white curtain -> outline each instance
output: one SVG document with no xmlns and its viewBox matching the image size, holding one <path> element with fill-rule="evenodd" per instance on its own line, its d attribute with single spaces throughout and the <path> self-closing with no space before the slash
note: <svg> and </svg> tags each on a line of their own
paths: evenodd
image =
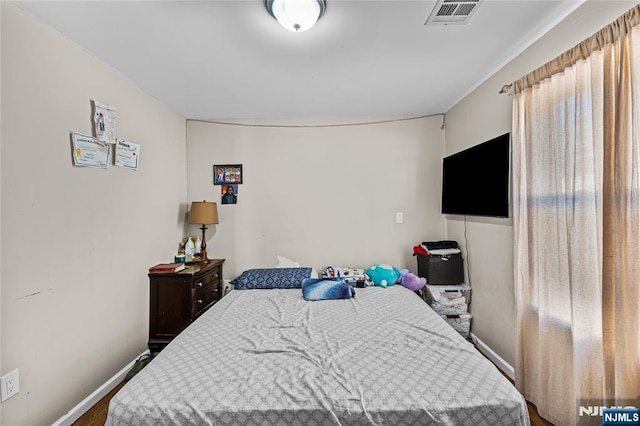
<svg viewBox="0 0 640 426">
<path fill-rule="evenodd" d="M 640 406 L 640 45 L 640 4 L 590 38 L 558 58 L 514 83 L 512 168 L 513 172 L 514 248 L 517 318 L 516 385 L 528 400 L 535 403 L 541 416 L 558 425 L 601 423 L 601 417 L 589 417 L 585 409 L 591 406 Z"/>
</svg>

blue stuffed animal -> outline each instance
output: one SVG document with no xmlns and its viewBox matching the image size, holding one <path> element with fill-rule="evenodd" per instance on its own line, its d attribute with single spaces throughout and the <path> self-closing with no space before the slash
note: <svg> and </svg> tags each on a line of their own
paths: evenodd
<svg viewBox="0 0 640 426">
<path fill-rule="evenodd" d="M 368 275 L 375 285 L 385 288 L 388 286 L 394 285 L 400 276 L 400 272 L 394 267 L 390 265 L 384 264 L 375 265 L 366 270 L 366 274 Z"/>
</svg>

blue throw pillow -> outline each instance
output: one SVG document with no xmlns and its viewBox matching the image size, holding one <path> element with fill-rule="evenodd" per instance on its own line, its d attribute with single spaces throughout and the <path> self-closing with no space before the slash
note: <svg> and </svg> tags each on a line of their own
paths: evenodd
<svg viewBox="0 0 640 426">
<path fill-rule="evenodd" d="M 271 289 L 278 288 L 282 289 L 289 288 L 301 288 L 303 280 L 311 276 L 312 267 L 303 267 L 301 268 L 279 268 L 253 269 L 245 271 L 238 277 L 229 282 L 236 290 L 251 289 Z"/>
<path fill-rule="evenodd" d="M 346 283 L 343 278 L 306 278 L 302 284 L 303 299 L 310 301 L 327 300 L 344 299 L 348 299 L 355 296 L 355 291 L 354 287 Z"/>
</svg>

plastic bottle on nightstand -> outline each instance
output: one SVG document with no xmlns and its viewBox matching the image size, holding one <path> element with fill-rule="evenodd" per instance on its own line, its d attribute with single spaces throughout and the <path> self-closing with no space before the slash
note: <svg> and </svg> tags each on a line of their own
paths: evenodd
<svg viewBox="0 0 640 426">
<path fill-rule="evenodd" d="M 199 235 L 195 241 L 195 257 L 199 258 L 200 256 L 201 258 L 201 250 L 202 242 Z"/>
<path fill-rule="evenodd" d="M 194 260 L 195 252 L 195 245 L 191 237 L 187 237 L 189 238 L 185 244 L 185 252 L 186 262 L 190 262 Z"/>
</svg>

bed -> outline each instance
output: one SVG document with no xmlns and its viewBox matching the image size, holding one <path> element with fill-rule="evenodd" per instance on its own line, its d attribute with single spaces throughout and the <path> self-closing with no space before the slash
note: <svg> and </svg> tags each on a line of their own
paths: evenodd
<svg viewBox="0 0 640 426">
<path fill-rule="evenodd" d="M 175 338 L 153 361 L 122 388 L 110 401 L 107 425 L 173 424 L 258 425 L 429 425 L 529 425 L 529 419 L 525 400 L 504 376 L 468 342 L 458 334 L 412 291 L 398 285 L 382 289 L 378 287 L 358 288 L 355 298 L 340 300 L 304 301 L 300 289 L 261 289 L 232 291 Z"/>
</svg>

